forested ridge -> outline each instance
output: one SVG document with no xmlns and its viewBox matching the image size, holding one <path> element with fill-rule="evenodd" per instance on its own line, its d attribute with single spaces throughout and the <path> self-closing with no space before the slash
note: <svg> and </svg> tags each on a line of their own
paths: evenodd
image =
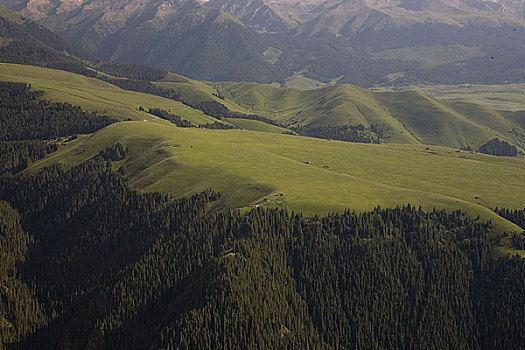
<svg viewBox="0 0 525 350">
<path fill-rule="evenodd" d="M 44 92 L 39 91 L 32 91 L 29 85 L 22 83 L 16 83 L 0 82 L 0 141 L 35 140 L 33 139 L 48 140 L 80 133 L 91 133 L 116 121 L 109 117 L 83 111 L 80 107 L 65 103 L 53 103 L 41 98 Z"/>
<path fill-rule="evenodd" d="M 58 150 L 57 138 L 63 138 L 74 139 L 78 133 L 92 133 L 116 121 L 111 118 L 83 111 L 80 107 L 64 103 L 53 103 L 41 98 L 43 93 L 39 91 L 33 91 L 29 85 L 21 83 L 0 82 L 0 175 L 8 173 L 14 174 L 23 170 L 30 164 Z"/>
<path fill-rule="evenodd" d="M 413 206 L 385 209 L 359 214 L 349 211 L 324 217 L 307 217 L 281 210 L 255 209 L 247 213 L 209 211 L 210 204 L 219 196 L 211 191 L 177 200 L 160 193 L 140 194 L 130 190 L 122 176 L 112 171 L 102 152 L 89 161 L 67 170 L 58 165 L 49 167 L 36 174 L 3 177 L 0 183 L 1 242 L 8 255 L 2 255 L 2 334 L 9 334 L 3 343 L 16 343 L 13 348 L 288 348 L 292 349 L 315 348 L 397 348 L 520 349 L 524 343 L 524 292 L 525 260 L 517 257 L 493 258 L 491 225 L 460 212 L 425 211 Z M 126 157 L 125 147 L 116 145 L 110 149 Z M 25 306 L 13 309 L 9 305 Z"/>
</svg>

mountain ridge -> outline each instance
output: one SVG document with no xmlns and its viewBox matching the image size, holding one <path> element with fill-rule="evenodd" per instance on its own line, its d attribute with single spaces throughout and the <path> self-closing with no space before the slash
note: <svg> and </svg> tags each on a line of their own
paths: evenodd
<svg viewBox="0 0 525 350">
<path fill-rule="evenodd" d="M 467 83 L 497 84 L 525 81 L 525 73 L 521 58 L 525 48 L 525 19 L 506 13 L 505 8 L 520 14 L 520 4 L 512 2 L 496 3 L 506 7 L 495 7 L 484 1 L 463 3 L 457 1 L 427 2 L 416 8 L 410 1 L 310 1 L 299 3 L 289 1 L 279 2 L 263 0 L 213 0 L 202 3 L 191 0 L 122 0 L 115 2 L 100 0 L 83 0 L 79 2 L 60 0 L 34 0 L 17 3 L 11 0 L 0 0 L 0 4 L 19 10 L 88 52 L 104 60 L 144 64 L 178 72 L 196 79 L 218 81 L 252 81 L 285 85 L 292 79 L 309 79 L 319 83 L 334 81 L 368 87 L 384 83 L 396 85 L 420 83 L 460 84 Z M 391 53 L 396 49 L 402 49 L 407 53 Z M 430 56 L 433 62 L 430 67 L 427 63 Z M 391 80 L 393 74 L 401 78 Z"/>
</svg>

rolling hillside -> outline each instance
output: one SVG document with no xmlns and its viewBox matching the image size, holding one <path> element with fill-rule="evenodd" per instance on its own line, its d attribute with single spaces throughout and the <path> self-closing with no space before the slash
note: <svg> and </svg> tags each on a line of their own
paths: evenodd
<svg viewBox="0 0 525 350">
<path fill-rule="evenodd" d="M 417 92 L 373 92 L 348 85 L 344 85 L 310 90 L 282 89 L 271 86 L 252 83 L 223 83 L 216 85 L 219 92 L 233 101 L 251 111 L 276 120 L 282 123 L 299 124 L 309 127 L 329 125 L 361 124 L 365 126 L 378 125 L 384 128 L 384 141 L 398 143 L 416 143 L 437 145 L 460 148 L 470 147 L 474 149 L 496 136 L 505 139 L 521 147 L 524 146 L 525 133 L 521 125 L 511 118 L 507 118 L 506 114 L 473 104 L 445 102 Z"/>
<path fill-rule="evenodd" d="M 21 65 L 0 63 L 0 81 L 23 82 L 31 84 L 33 88 L 45 91 L 45 98 L 58 102 L 66 102 L 81 106 L 84 110 L 103 112 L 107 115 L 121 119 L 130 118 L 136 120 L 150 119 L 154 117 L 137 109 L 141 106 L 147 108 L 159 108 L 176 113 L 196 124 L 201 124 L 213 122 L 213 118 L 206 116 L 201 112 L 190 108 L 179 102 L 164 98 L 136 92 L 127 91 L 97 79 L 62 71 L 38 67 Z"/>
<path fill-rule="evenodd" d="M 379 205 L 389 207 L 407 203 L 421 204 L 425 208 L 460 208 L 475 215 L 494 220 L 499 229 L 512 228 L 488 209 L 496 206 L 521 207 L 524 194 L 520 179 L 525 175 L 525 163 L 523 159 L 507 159 L 464 152 L 459 153 L 452 149 L 436 147 L 429 150 L 420 145 L 365 145 L 251 131 L 200 130 L 180 128 L 153 121 L 119 122 L 89 137 L 80 138 L 39 163 L 35 163 L 33 169 L 58 161 L 73 166 L 97 154 L 99 150 L 118 142 L 131 149 L 131 155 L 125 164 L 133 188 L 148 191 L 166 191 L 177 196 L 185 196 L 210 188 L 222 193 L 221 206 L 229 208 L 244 208 L 258 205 L 293 209 L 306 214 L 340 212 L 346 208 L 363 211 Z"/>
<path fill-rule="evenodd" d="M 310 129 L 327 126 L 362 125 L 366 127 L 376 127 L 382 130 L 381 141 L 389 143 L 423 144 L 476 149 L 484 143 L 496 137 L 509 141 L 523 150 L 525 130 L 521 121 L 515 114 L 495 111 L 485 106 L 462 102 L 445 102 L 417 92 L 373 92 L 349 85 L 333 86 L 310 90 L 285 89 L 253 83 L 222 83 L 208 84 L 171 73 L 155 85 L 174 90 L 188 103 L 210 102 L 222 104 L 231 111 L 247 114 L 254 113 L 288 126 L 301 126 Z M 163 109 L 179 115 L 195 124 L 212 123 L 215 119 L 205 115 L 200 111 L 176 101 L 131 91 L 126 91 L 100 80 L 57 70 L 12 64 L 1 64 L 0 69 L 0 80 L 27 82 L 35 87 L 46 91 L 48 98 L 61 102 L 70 102 L 81 106 L 87 110 L 105 112 L 109 115 L 123 119 L 129 118 L 139 120 L 152 118 L 147 113 L 139 111 L 138 107 Z M 232 123 L 243 129 L 276 132 L 286 132 L 286 130 L 259 122 L 242 120 Z"/>
<path fill-rule="evenodd" d="M 43 97 L 59 102 L 68 102 L 121 119 L 131 118 L 136 121 L 116 123 L 89 137 L 81 137 L 34 166 L 38 167 L 58 161 L 70 166 L 77 164 L 116 142 L 120 142 L 131 149 L 133 155 L 128 159 L 129 179 L 135 188 L 150 191 L 166 191 L 181 197 L 210 187 L 223 193 L 222 205 L 233 209 L 267 203 L 309 213 L 339 211 L 347 207 L 365 211 L 377 205 L 391 206 L 409 202 L 448 208 L 458 207 L 490 217 L 490 208 L 497 206 L 520 207 L 521 173 L 525 168 L 523 158 L 507 159 L 458 151 L 454 149 L 422 146 L 430 141 L 447 143 L 474 142 L 475 137 L 490 137 L 506 131 L 499 128 L 513 121 L 480 107 L 471 111 L 469 105 L 450 105 L 418 93 L 373 93 L 356 87 L 342 86 L 310 91 L 276 88 L 264 85 L 231 83 L 212 86 L 175 75 L 168 75 L 164 84 L 183 84 L 197 99 L 200 93 L 223 101 L 244 102 L 250 111 L 263 112 L 281 122 L 300 122 L 309 125 L 388 122 L 399 131 L 397 138 L 387 140 L 414 145 L 367 145 L 315 139 L 279 134 L 286 130 L 257 121 L 234 119 L 230 121 L 245 130 L 209 130 L 178 128 L 154 116 L 137 110 L 139 106 L 169 110 L 196 124 L 213 122 L 211 118 L 178 102 L 150 95 L 126 91 L 104 82 L 72 73 L 43 68 L 9 64 L 0 64 L 0 80 L 26 82 L 47 93 Z M 308 107 L 303 102 L 318 96 Z M 222 98 L 212 95 L 213 91 L 223 94 Z M 478 119 L 470 119 L 465 115 L 476 115 Z"/>
<path fill-rule="evenodd" d="M 204 76 L 252 77 L 272 83 L 201 81 L 157 67 L 95 59 L 74 48 L 46 28 L 0 7 L 0 349 L 323 349 L 404 349 L 523 350 L 525 338 L 525 192 L 525 107 L 521 84 L 494 86 L 448 86 L 422 83 L 429 75 L 445 79 L 523 79 L 521 45 L 504 57 L 487 58 L 490 51 L 505 52 L 513 38 L 492 49 L 475 45 L 488 32 L 486 21 L 502 18 L 495 31 L 507 32 L 511 17 L 518 36 L 524 8 L 518 0 L 304 0 L 246 0 L 170 0 L 0 0 L 5 4 L 59 30 L 91 50 L 113 59 L 165 65 L 184 63 L 184 69 L 195 69 Z M 429 39 L 418 30 L 435 35 L 436 45 L 397 47 L 394 39 Z M 382 38 L 393 48 L 364 46 L 367 38 Z M 375 86 L 369 90 L 345 83 L 351 80 Z M 210 6 L 232 11 L 250 26 Z M 467 47 L 457 37 L 479 36 Z M 494 59 L 493 72 L 479 62 Z M 455 25 L 462 34 L 445 36 Z M 424 16 L 415 26 L 406 18 Z M 434 24 L 425 20 L 440 15 Z M 498 34 L 488 39 L 490 48 Z"/>
</svg>

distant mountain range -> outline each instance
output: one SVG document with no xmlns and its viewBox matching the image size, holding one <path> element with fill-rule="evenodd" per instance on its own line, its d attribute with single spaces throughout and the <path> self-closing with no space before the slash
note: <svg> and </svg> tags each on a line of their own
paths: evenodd
<svg viewBox="0 0 525 350">
<path fill-rule="evenodd" d="M 467 24 L 473 21 L 480 23 L 493 23 L 500 20 L 503 15 L 508 22 L 510 17 L 525 17 L 525 5 L 523 1 L 515 0 L 383 0 L 308 0 L 300 2 L 291 0 L 210 0 L 202 2 L 209 6 L 214 7 L 232 14 L 248 25 L 259 30 L 274 31 L 293 28 L 312 27 L 312 23 L 319 23 L 322 29 L 332 29 L 337 27 L 336 23 L 326 19 L 340 16 L 353 17 L 356 13 L 361 20 L 353 24 L 355 30 L 366 28 L 366 21 L 362 20 L 373 12 L 380 13 L 386 16 L 392 22 L 401 22 L 405 25 L 422 20 L 431 21 L 435 23 L 450 23 Z"/>
<path fill-rule="evenodd" d="M 205 80 L 253 81 L 267 83 L 277 82 L 283 85 L 313 87 L 331 83 L 350 83 L 366 87 L 377 85 L 399 85 L 424 82 L 448 84 L 525 82 L 525 4 L 521 1 L 511 0 L 309 0 L 300 2 L 289 0 L 276 1 L 262 0 L 212 0 L 208 1 L 182 0 L 23 0 L 0 0 L 0 4 L 15 10 L 59 34 L 67 41 L 104 60 L 147 64 Z"/>
</svg>

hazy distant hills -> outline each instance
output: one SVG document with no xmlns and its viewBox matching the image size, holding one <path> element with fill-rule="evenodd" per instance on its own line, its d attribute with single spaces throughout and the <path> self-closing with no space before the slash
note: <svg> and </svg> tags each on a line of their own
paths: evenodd
<svg viewBox="0 0 525 350">
<path fill-rule="evenodd" d="M 37 20 L 66 39 L 102 59 L 129 62 L 138 62 L 185 73 L 194 77 L 217 80 L 273 80 L 282 75 L 276 67 L 266 63 L 262 54 L 269 45 L 264 37 L 259 35 L 228 14 L 209 7 L 204 7 L 193 1 L 154 1 L 132 0 L 109 1 L 101 0 L 75 1 L 28 1 L 24 6 L 6 1 L 0 3 L 18 9 L 23 15 Z M 252 67 L 260 68 L 255 71 Z"/>
<path fill-rule="evenodd" d="M 518 0 L 383 0 L 310 0 L 299 2 L 291 0 L 210 0 L 204 2 L 208 6 L 214 7 L 232 14 L 251 27 L 261 30 L 276 31 L 285 26 L 289 29 L 300 27 L 304 25 L 311 27 L 313 23 L 323 23 L 323 29 L 331 30 L 341 21 L 326 21 L 326 17 L 337 16 L 352 16 L 352 11 L 361 14 L 359 23 L 353 23 L 354 29 L 365 28 L 364 16 L 369 15 L 371 10 L 382 14 L 394 22 L 399 22 L 408 25 L 414 22 L 424 21 L 438 23 L 456 23 L 461 25 L 476 23 L 495 23 L 502 20 L 502 16 L 509 22 L 511 17 L 523 17 L 525 13 L 525 4 Z"/>
<path fill-rule="evenodd" d="M 121 0 L 117 1 L 95 0 L 32 0 L 26 1 L 0 0 L 1 4 L 21 12 L 24 16 L 37 20 L 66 39 L 102 59 L 146 64 L 182 73 L 198 79 L 215 80 L 252 81 L 268 83 L 277 82 L 289 86 L 314 87 L 329 83 L 350 83 L 365 87 L 376 85 L 399 85 L 426 82 L 446 84 L 479 83 L 489 84 L 525 81 L 525 29 L 523 1 L 455 0 L 309 0 L 305 1 L 227 0 L 196 1 L 192 0 Z"/>
</svg>

